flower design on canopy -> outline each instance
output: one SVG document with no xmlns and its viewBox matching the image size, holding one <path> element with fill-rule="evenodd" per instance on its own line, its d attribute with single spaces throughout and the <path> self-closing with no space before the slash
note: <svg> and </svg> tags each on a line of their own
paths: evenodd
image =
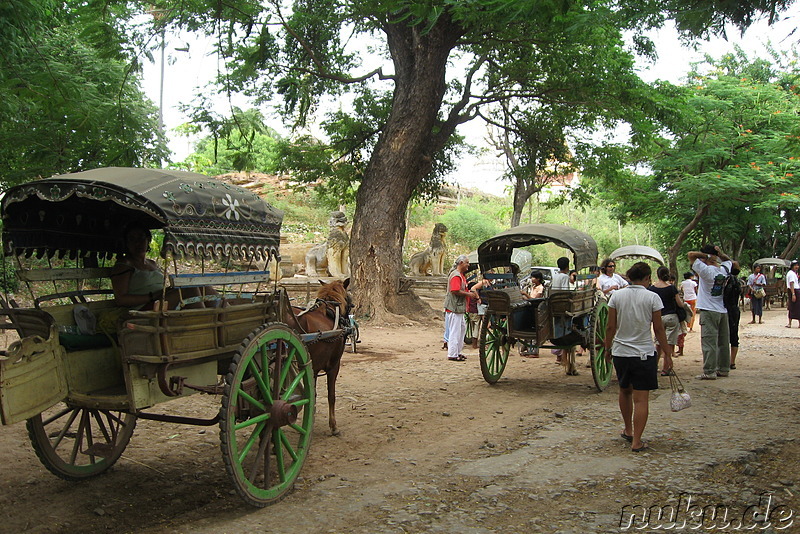
<svg viewBox="0 0 800 534">
<path fill-rule="evenodd" d="M 227 219 L 234 219 L 238 221 L 240 218 L 239 207 L 239 203 L 237 199 L 233 199 L 230 194 L 226 194 L 221 203 L 227 207 L 227 209 L 224 215 Z"/>
</svg>

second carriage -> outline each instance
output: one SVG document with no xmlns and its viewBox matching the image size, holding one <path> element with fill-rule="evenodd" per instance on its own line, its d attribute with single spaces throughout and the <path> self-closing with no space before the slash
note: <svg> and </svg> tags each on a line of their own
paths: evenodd
<svg viewBox="0 0 800 534">
<path fill-rule="evenodd" d="M 481 327 L 479 342 L 481 371 L 485 380 L 490 383 L 498 382 L 504 371 L 512 348 L 517 342 L 531 347 L 564 349 L 568 374 L 574 374 L 574 350 L 580 345 L 588 350 L 594 383 L 600 392 L 608 386 L 612 375 L 612 364 L 605 359 L 605 331 L 608 319 L 608 308 L 604 299 L 598 297 L 593 276 L 588 273 L 589 268 L 597 264 L 598 250 L 594 239 L 586 233 L 562 225 L 552 224 L 528 224 L 506 230 L 482 243 L 478 249 L 478 258 L 482 275 L 491 281 L 493 289 L 482 291 L 481 298 L 489 305 Z M 511 261 L 513 250 L 546 243 L 553 243 L 572 252 L 572 263 L 578 272 L 576 288 L 568 290 L 550 290 L 543 298 L 527 299 L 522 295 L 519 285 L 519 272 Z"/>
</svg>

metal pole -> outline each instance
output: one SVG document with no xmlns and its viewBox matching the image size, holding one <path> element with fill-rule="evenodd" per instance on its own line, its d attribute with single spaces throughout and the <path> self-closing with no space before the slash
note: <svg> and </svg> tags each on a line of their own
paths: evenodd
<svg viewBox="0 0 800 534">
<path fill-rule="evenodd" d="M 161 132 L 164 133 L 163 109 L 164 87 L 165 59 L 165 29 L 162 28 L 161 35 L 161 48 L 160 81 L 159 111 L 158 120 L 158 125 Z"/>
</svg>

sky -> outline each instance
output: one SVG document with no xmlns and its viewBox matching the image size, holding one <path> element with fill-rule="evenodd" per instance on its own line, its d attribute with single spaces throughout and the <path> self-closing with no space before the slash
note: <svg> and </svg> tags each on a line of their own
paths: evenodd
<svg viewBox="0 0 800 534">
<path fill-rule="evenodd" d="M 682 82 L 692 63 L 703 59 L 705 53 L 717 58 L 733 50 L 735 45 L 741 46 L 748 54 L 766 57 L 765 45 L 769 39 L 776 50 L 785 50 L 797 45 L 800 36 L 792 35 L 800 20 L 800 5 L 796 4 L 771 28 L 763 21 L 756 22 L 743 36 L 733 29 L 727 41 L 718 38 L 698 43 L 698 49 L 694 50 L 684 47 L 680 42 L 674 27 L 666 27 L 651 34 L 656 44 L 659 59 L 653 63 L 639 62 L 640 77 L 649 83 L 658 79 L 678 84 Z M 172 129 L 188 120 L 178 109 L 179 104 L 190 101 L 197 88 L 205 85 L 217 73 L 217 61 L 211 41 L 197 40 L 167 34 L 163 86 L 163 118 L 174 160 L 179 161 L 191 152 L 194 140 L 178 136 Z M 463 187 L 480 189 L 488 193 L 502 195 L 508 183 L 499 179 L 504 169 L 504 160 L 490 151 L 480 157 L 464 156 L 458 169 L 448 180 Z M 158 106 L 161 98 L 161 79 L 160 54 L 155 54 L 156 63 L 146 63 L 144 67 L 144 89 L 148 97 Z M 469 142 L 478 146 L 485 146 L 486 127 L 476 121 L 461 126 L 459 131 Z M 231 104 L 246 108 L 248 104 L 244 97 L 234 97 Z M 218 112 L 225 114 L 231 103 L 221 97 Z M 277 130 L 283 131 L 277 123 L 269 125 Z"/>
</svg>

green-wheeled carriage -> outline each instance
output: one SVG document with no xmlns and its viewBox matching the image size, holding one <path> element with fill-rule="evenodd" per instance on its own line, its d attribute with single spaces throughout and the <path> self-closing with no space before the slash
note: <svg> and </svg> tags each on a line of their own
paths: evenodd
<svg viewBox="0 0 800 534">
<path fill-rule="evenodd" d="M 25 420 L 34 450 L 49 471 L 67 480 L 85 479 L 106 471 L 121 457 L 139 418 L 199 425 L 220 425 L 222 458 L 237 490 L 247 502 L 261 507 L 281 497 L 292 487 L 308 454 L 315 408 L 314 377 L 303 335 L 287 328 L 283 318 L 292 313 L 285 291 L 269 285 L 269 262 L 277 260 L 282 213 L 248 190 L 190 172 L 123 168 L 107 168 L 59 176 L 16 186 L 5 192 L 2 201 L 3 243 L 6 261 L 14 260 L 21 287 L 16 296 L 2 299 L 3 327 L 19 335 L 0 356 L 0 415 L 5 426 Z M 204 302 L 200 308 L 167 310 L 156 303 L 155 312 L 116 308 L 110 278 L 115 255 L 122 251 L 122 228 L 133 223 L 156 230 L 167 285 Z M 220 411 L 202 419 L 150 410 L 153 406 L 197 393 L 221 395 Z M 342 330 L 314 336 L 345 335 Z M 178 273 L 189 261 L 191 273 Z"/>
<path fill-rule="evenodd" d="M 482 290 L 481 299 L 489 305 L 481 327 L 479 342 L 481 371 L 485 380 L 490 383 L 497 383 L 505 369 L 511 349 L 518 342 L 528 347 L 563 349 L 564 362 L 568 374 L 575 374 L 574 357 L 577 345 L 588 349 L 595 386 L 601 391 L 608 387 L 612 374 L 612 364 L 605 360 L 604 338 L 608 315 L 608 309 L 605 300 L 598 298 L 593 276 L 585 272 L 597 263 L 597 245 L 589 235 L 565 226 L 553 224 L 530 224 L 511 228 L 483 242 L 478 249 L 478 260 L 483 277 L 492 281 L 492 290 Z M 571 266 L 580 273 L 576 282 L 570 290 L 548 290 L 542 298 L 530 299 L 524 297 L 519 287 L 518 270 L 513 268 L 512 255 L 515 249 L 551 242 L 572 252 Z"/>
</svg>

